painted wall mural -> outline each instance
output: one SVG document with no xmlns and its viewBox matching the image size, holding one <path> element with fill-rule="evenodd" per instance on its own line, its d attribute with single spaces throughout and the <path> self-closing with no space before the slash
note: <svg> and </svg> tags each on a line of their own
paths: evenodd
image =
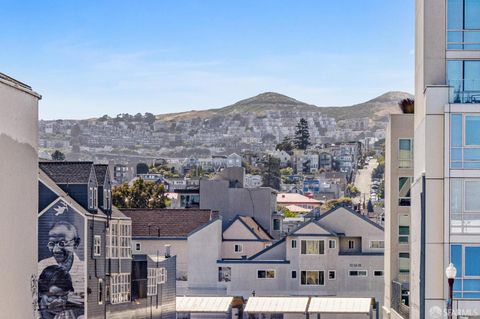
<svg viewBox="0 0 480 319">
<path fill-rule="evenodd" d="M 84 319 L 85 292 L 85 224 L 84 217 L 63 200 L 59 200 L 40 216 L 38 220 L 38 299 L 39 319 Z"/>
</svg>

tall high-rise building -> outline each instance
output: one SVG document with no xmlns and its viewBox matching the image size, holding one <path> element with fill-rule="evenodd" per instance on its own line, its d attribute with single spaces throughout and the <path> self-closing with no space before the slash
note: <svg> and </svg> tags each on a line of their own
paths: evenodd
<svg viewBox="0 0 480 319">
<path fill-rule="evenodd" d="M 37 253 L 38 167 L 37 147 L 38 133 L 38 101 L 41 97 L 28 86 L 5 75 L 0 73 L 0 200 L 1 204 L 0 213 L 0 254 L 1 258 L 0 267 L 1 288 L 0 293 L 0 300 L 1 318 L 36 318 L 37 299 L 36 295 Z"/>
<path fill-rule="evenodd" d="M 449 295 L 448 282 L 444 269 L 452 262 L 457 270 L 453 292 L 453 303 L 454 317 L 470 318 L 480 316 L 480 24 L 480 0 L 416 0 L 416 58 L 415 81 L 414 152 L 414 171 L 411 193 L 411 223 L 410 318 L 441 318 L 445 316 Z"/>
</svg>

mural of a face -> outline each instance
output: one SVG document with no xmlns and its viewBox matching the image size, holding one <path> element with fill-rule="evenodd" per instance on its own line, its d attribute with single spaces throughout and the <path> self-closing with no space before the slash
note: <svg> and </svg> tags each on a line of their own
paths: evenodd
<svg viewBox="0 0 480 319">
<path fill-rule="evenodd" d="M 58 264 L 64 266 L 68 270 L 69 270 L 73 261 L 74 255 L 74 250 L 79 246 L 79 240 L 75 226 L 72 225 L 66 222 L 55 224 L 49 232 L 49 238 L 48 247 Z"/>
<path fill-rule="evenodd" d="M 39 278 L 39 306 L 42 319 L 58 318 L 56 316 L 66 311 L 67 307 L 68 295 L 73 289 L 71 278 L 67 271 L 62 267 L 53 265 L 45 268 Z"/>
</svg>

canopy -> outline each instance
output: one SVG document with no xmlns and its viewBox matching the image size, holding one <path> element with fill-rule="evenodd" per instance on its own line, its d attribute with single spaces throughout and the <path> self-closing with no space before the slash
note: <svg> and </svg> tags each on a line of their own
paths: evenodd
<svg viewBox="0 0 480 319">
<path fill-rule="evenodd" d="M 366 314 L 370 313 L 371 309 L 372 302 L 372 298 L 348 298 L 326 297 L 312 297 L 310 303 L 308 310 L 309 313 L 324 313 L 361 314 L 361 313 Z"/>
<path fill-rule="evenodd" d="M 248 313 L 306 313 L 309 297 L 249 297 L 247 304 L 244 311 Z"/>
<path fill-rule="evenodd" d="M 179 313 L 227 313 L 230 311 L 230 307 L 234 297 L 176 297 L 176 312 Z"/>
</svg>

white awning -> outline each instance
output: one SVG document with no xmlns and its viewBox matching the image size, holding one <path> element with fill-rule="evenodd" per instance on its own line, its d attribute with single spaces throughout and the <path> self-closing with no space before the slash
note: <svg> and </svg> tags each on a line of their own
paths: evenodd
<svg viewBox="0 0 480 319">
<path fill-rule="evenodd" d="M 230 309 L 233 297 L 176 297 L 176 312 L 181 313 L 228 313 Z"/>
<path fill-rule="evenodd" d="M 348 298 L 326 297 L 312 297 L 310 303 L 308 310 L 309 313 L 341 313 L 346 314 L 355 313 L 359 314 L 362 313 L 366 314 L 370 313 L 371 309 L 372 302 L 372 298 Z"/>
<path fill-rule="evenodd" d="M 309 297 L 249 297 L 247 304 L 244 311 L 248 313 L 306 313 Z"/>
</svg>

